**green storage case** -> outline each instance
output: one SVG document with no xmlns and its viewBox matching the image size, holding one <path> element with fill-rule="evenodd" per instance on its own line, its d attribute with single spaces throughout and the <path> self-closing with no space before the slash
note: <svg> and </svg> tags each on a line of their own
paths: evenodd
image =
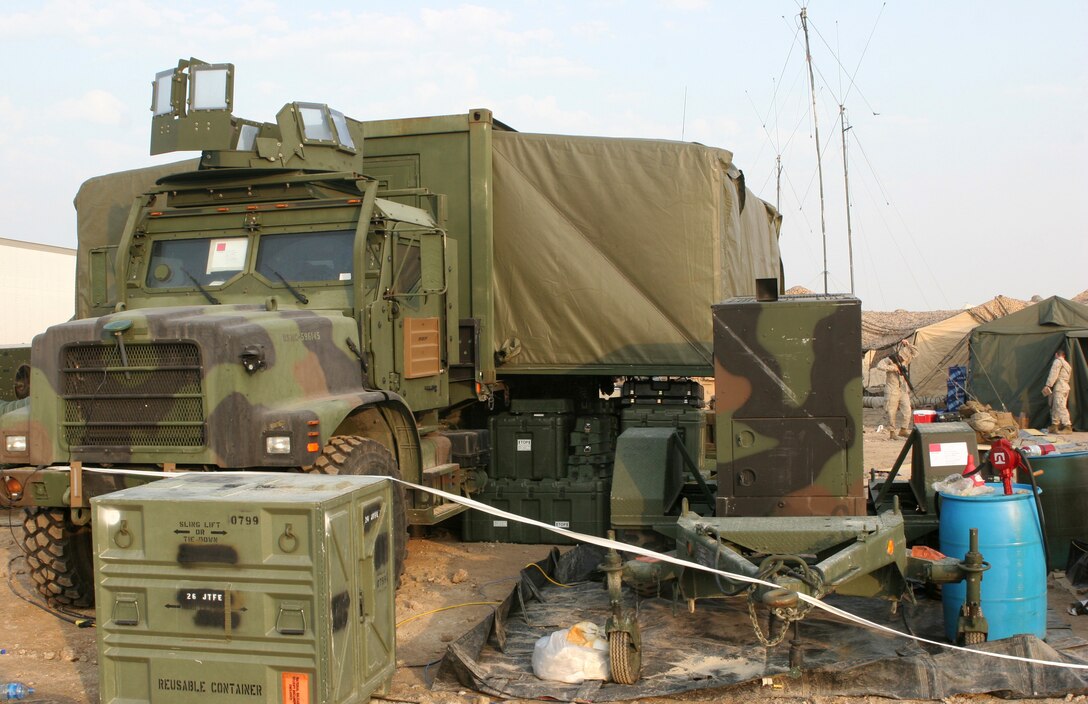
<svg viewBox="0 0 1088 704">
<path fill-rule="evenodd" d="M 201 473 L 185 475 L 93 498 L 100 699 L 104 704 L 242 702 L 346 704 L 368 702 L 374 691 L 387 691 L 395 668 L 394 545 L 390 481 L 379 477 L 272 474 Z"/>
<path fill-rule="evenodd" d="M 477 500 L 501 510 L 578 532 L 604 537 L 609 527 L 609 482 L 600 479 L 587 481 L 551 480 L 538 481 L 516 480 L 499 480 L 489 483 L 482 493 L 474 496 Z M 573 544 L 575 541 L 542 528 L 498 517 L 475 510 L 464 513 L 463 540 L 470 542 L 490 541 L 526 544 Z"/>
<path fill-rule="evenodd" d="M 572 414 L 575 408 L 573 400 L 569 399 L 513 399 L 510 405 L 510 412 L 517 414 L 534 414 L 538 413 L 551 414 Z"/>
<path fill-rule="evenodd" d="M 579 416 L 575 421 L 573 430 L 576 433 L 594 434 L 616 436 L 618 428 L 618 419 L 616 415 L 595 415 L 591 416 Z"/>
<path fill-rule="evenodd" d="M 606 447 L 614 447 L 616 434 L 612 433 L 588 433 L 575 431 L 570 434 L 570 446 L 573 448 L 579 448 L 585 445 L 601 446 Z"/>
<path fill-rule="evenodd" d="M 614 446 L 610 443 L 608 444 L 596 444 L 598 445 L 589 444 L 573 447 L 570 457 L 571 459 L 582 458 L 592 458 L 596 461 L 603 461 L 614 454 Z"/>
<path fill-rule="evenodd" d="M 490 475 L 496 479 L 527 480 L 561 479 L 567 475 L 566 464 L 569 451 L 568 443 L 574 416 L 566 413 L 533 412 L 529 413 L 503 413 L 492 416 L 489 420 L 492 444 Z"/>
</svg>

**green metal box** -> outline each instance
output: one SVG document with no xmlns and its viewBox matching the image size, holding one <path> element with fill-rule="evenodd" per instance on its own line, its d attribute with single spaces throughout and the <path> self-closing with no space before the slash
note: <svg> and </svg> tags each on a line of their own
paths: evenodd
<svg viewBox="0 0 1088 704">
<path fill-rule="evenodd" d="M 609 482 L 602 480 L 576 481 L 562 480 L 528 481 L 524 480 L 498 480 L 490 483 L 481 494 L 473 497 L 495 508 L 571 530 L 597 536 L 604 536 L 609 527 Z M 498 517 L 475 510 L 464 513 L 463 539 L 469 542 L 489 541 L 532 544 L 572 544 L 574 541 L 544 529 Z"/>
<path fill-rule="evenodd" d="M 490 432 L 493 444 L 490 473 L 493 477 L 502 479 L 527 480 L 561 479 L 567 475 L 568 444 L 574 419 L 571 413 L 541 410 L 535 411 L 500 413 L 489 418 Z"/>
<path fill-rule="evenodd" d="M 674 406 L 633 405 L 622 410 L 620 428 L 621 432 L 631 428 L 649 427 L 654 428 L 675 428 L 683 443 L 684 447 L 696 465 L 702 468 L 705 462 L 706 439 L 707 435 L 706 423 L 707 415 L 705 410 L 682 405 Z"/>
<path fill-rule="evenodd" d="M 185 475 L 93 498 L 98 650 L 101 702 L 119 702 L 336 704 L 369 701 L 372 691 L 387 691 L 395 668 L 394 563 L 393 507 L 389 481 L 384 478 L 298 474 L 212 473 Z"/>
</svg>

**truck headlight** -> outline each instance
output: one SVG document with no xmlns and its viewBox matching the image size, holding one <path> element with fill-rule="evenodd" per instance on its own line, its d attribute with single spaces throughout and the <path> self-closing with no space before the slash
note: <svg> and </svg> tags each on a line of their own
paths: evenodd
<svg viewBox="0 0 1088 704">
<path fill-rule="evenodd" d="M 10 435 L 6 437 L 6 451 L 9 453 L 23 453 L 27 452 L 27 436 L 23 435 Z"/>
<path fill-rule="evenodd" d="M 290 436 L 268 436 L 266 439 L 266 453 L 271 454 L 289 454 L 291 451 L 291 440 Z"/>
</svg>

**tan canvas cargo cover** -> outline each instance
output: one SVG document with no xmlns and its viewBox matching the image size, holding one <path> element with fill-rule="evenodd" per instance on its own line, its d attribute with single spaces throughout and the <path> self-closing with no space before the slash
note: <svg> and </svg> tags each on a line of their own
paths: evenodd
<svg viewBox="0 0 1088 704">
<path fill-rule="evenodd" d="M 499 372 L 594 367 L 712 367 L 710 306 L 726 297 L 753 294 L 755 279 L 780 277 L 779 216 L 773 208 L 747 191 L 728 151 L 695 144 L 664 141 L 561 136 L 495 131 L 493 136 L 495 329 L 497 343 L 520 341 L 520 351 Z"/>
</svg>

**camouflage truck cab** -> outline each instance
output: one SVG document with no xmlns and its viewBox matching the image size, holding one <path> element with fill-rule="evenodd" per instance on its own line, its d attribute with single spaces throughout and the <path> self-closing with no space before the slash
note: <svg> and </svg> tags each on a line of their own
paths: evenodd
<svg viewBox="0 0 1088 704">
<path fill-rule="evenodd" d="M 200 170 L 165 177 L 133 203 L 109 268 L 104 257 L 91 265 L 91 285 L 99 305 L 114 312 L 52 327 L 33 343 L 30 403 L 0 418 L 0 464 L 26 466 L 6 471 L 8 496 L 27 509 L 25 544 L 39 589 L 54 602 L 85 606 L 92 598 L 88 499 L 107 492 L 152 480 L 156 471 L 274 469 L 402 476 L 412 482 L 457 483 L 455 465 L 422 470 L 436 463 L 430 441 L 420 439 L 419 424 L 450 402 L 449 357 L 457 332 L 456 290 L 445 261 L 456 261 L 456 246 L 441 227 L 442 200 L 419 189 L 410 195 L 422 208 L 379 197 L 379 182 L 362 175 L 362 139 L 339 113 L 322 105 L 290 104 L 271 125 L 235 119 L 225 110 L 199 105 L 198 81 L 221 86 L 228 109 L 232 68 L 185 61 L 155 81 L 153 152 L 205 148 Z M 461 510 L 396 488 L 395 512 L 401 533 L 410 521 L 431 524 Z M 144 474 L 83 471 L 90 466 L 151 471 Z M 406 541 L 397 541 L 401 561 Z"/>
</svg>

